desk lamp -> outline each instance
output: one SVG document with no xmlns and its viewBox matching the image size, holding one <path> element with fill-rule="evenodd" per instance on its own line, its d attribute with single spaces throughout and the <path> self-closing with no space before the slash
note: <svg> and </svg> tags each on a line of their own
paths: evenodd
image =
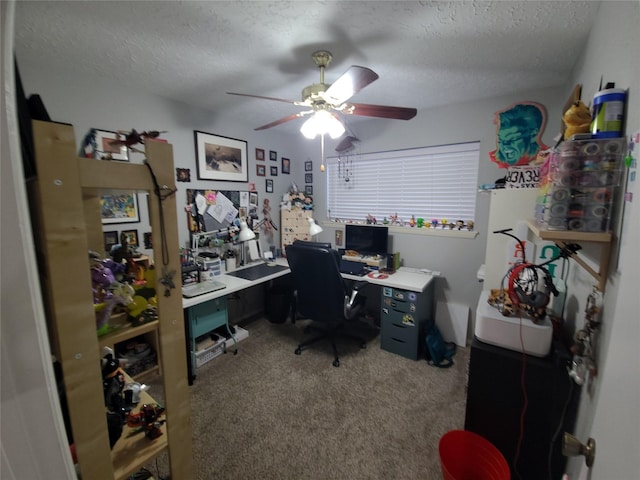
<svg viewBox="0 0 640 480">
<path fill-rule="evenodd" d="M 241 265 L 245 265 L 245 248 L 246 250 L 245 242 L 253 239 L 257 236 L 247 225 L 246 221 L 242 220 L 240 223 L 240 231 L 238 236 L 238 240 L 241 244 Z"/>
<path fill-rule="evenodd" d="M 312 238 L 316 235 L 323 231 L 322 227 L 321 227 L 316 223 L 312 217 L 308 217 L 309 225 L 310 223 L 309 233 Z"/>
</svg>

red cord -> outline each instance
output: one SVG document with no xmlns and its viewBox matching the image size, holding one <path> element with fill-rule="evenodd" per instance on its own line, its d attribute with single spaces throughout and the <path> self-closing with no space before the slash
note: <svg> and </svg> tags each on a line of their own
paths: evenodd
<svg viewBox="0 0 640 480">
<path fill-rule="evenodd" d="M 520 451 L 524 435 L 524 420 L 528 406 L 528 399 L 525 382 L 526 376 L 526 356 L 523 337 L 522 313 L 520 313 L 520 325 L 519 332 L 522 357 L 521 380 L 521 387 L 524 401 L 520 417 L 520 428 L 516 451 L 513 462 L 514 471 L 517 477 L 521 478 L 517 470 L 517 465 L 520 453 Z"/>
</svg>

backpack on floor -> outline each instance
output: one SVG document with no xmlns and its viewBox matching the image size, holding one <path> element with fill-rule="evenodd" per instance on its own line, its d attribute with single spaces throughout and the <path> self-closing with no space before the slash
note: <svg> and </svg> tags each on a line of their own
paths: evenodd
<svg viewBox="0 0 640 480">
<path fill-rule="evenodd" d="M 445 342 L 435 323 L 428 327 L 426 334 L 426 359 L 429 364 L 441 368 L 447 368 L 453 365 L 452 357 L 456 354 L 456 345 L 452 342 Z"/>
</svg>

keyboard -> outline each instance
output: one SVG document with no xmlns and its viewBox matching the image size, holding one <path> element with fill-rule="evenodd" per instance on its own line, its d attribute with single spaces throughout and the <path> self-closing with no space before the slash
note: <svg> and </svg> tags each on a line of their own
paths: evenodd
<svg viewBox="0 0 640 480">
<path fill-rule="evenodd" d="M 226 286 L 224 283 L 217 281 L 207 281 L 184 286 L 182 288 L 182 293 L 184 297 L 189 298 L 209 293 L 226 288 Z"/>
</svg>

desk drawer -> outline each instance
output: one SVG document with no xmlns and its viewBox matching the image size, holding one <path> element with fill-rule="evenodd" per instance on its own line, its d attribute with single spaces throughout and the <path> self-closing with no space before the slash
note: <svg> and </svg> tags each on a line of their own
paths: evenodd
<svg viewBox="0 0 640 480">
<path fill-rule="evenodd" d="M 414 360 L 419 360 L 420 350 L 417 336 L 410 337 L 399 335 L 400 336 L 388 335 L 381 335 L 381 348 L 385 350 L 402 356 Z"/>
<path fill-rule="evenodd" d="M 226 297 L 221 297 L 189 308 L 189 317 L 191 325 L 191 337 L 194 339 L 210 331 L 227 324 L 227 318 Z"/>
<path fill-rule="evenodd" d="M 394 337 L 406 341 L 410 341 L 416 338 L 419 332 L 418 327 L 414 325 L 404 324 L 400 321 L 391 322 L 383 318 L 381 322 L 381 337 Z"/>
</svg>

